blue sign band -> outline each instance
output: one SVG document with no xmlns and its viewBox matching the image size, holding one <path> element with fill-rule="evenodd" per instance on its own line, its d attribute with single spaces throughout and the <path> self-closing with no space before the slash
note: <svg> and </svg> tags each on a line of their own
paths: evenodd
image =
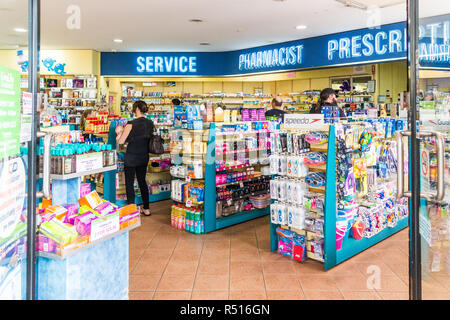
<svg viewBox="0 0 450 320">
<path fill-rule="evenodd" d="M 106 52 L 101 52 L 101 75 L 107 76 L 233 76 L 259 73 L 349 65 L 390 61 L 406 60 L 408 40 L 405 21 L 370 29 L 362 29 L 259 47 L 235 51 L 221 52 L 121 52 L 114 53 Z M 450 69 L 450 15 L 445 15 L 421 20 L 419 46 L 421 67 L 441 69 Z"/>
</svg>

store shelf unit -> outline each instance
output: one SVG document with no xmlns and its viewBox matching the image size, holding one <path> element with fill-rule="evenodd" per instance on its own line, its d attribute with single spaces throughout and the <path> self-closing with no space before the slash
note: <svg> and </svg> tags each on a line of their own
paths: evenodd
<svg viewBox="0 0 450 320">
<path fill-rule="evenodd" d="M 216 177 L 219 172 L 223 173 L 238 169 L 242 169 L 261 165 L 256 161 L 245 165 L 230 165 L 225 168 L 216 166 L 216 156 L 225 156 L 225 154 L 216 152 L 216 144 L 218 139 L 222 139 L 226 134 L 221 133 L 219 127 L 222 126 L 234 126 L 238 123 L 210 123 L 209 129 L 195 130 L 179 129 L 177 140 L 182 141 L 186 140 L 193 141 L 199 146 L 202 142 L 204 145 L 203 153 L 195 152 L 197 153 L 182 152 L 184 148 L 176 147 L 177 143 L 175 141 L 172 153 L 172 160 L 175 166 L 178 166 L 201 162 L 203 170 L 202 175 L 191 175 L 199 178 L 186 178 L 186 174 L 178 175 L 173 172 L 173 179 L 186 181 L 190 180 L 195 183 L 201 183 L 204 188 L 204 201 L 201 205 L 197 206 L 202 211 L 204 228 L 204 232 L 207 233 L 224 228 L 250 220 L 269 214 L 269 207 L 262 209 L 253 208 L 249 210 L 236 212 L 231 211 L 223 214 L 216 207 L 228 199 L 222 199 L 220 204 L 218 202 L 218 188 L 241 184 L 241 189 L 245 183 L 249 183 L 261 176 L 254 176 L 246 178 L 238 182 L 222 183 L 218 183 Z M 240 197 L 233 196 L 233 205 L 238 200 L 261 194 L 268 194 L 269 190 L 266 189 L 249 193 L 244 192 Z M 180 202 L 177 196 L 173 197 L 175 206 L 180 205 L 186 207 L 186 199 Z M 245 122 L 249 127 L 252 128 L 252 122 Z M 237 135 L 227 133 L 226 135 L 230 136 Z M 233 153 L 227 155 L 234 158 Z M 235 211 L 241 210 L 239 206 Z M 246 140 L 241 138 L 243 143 Z M 238 124 L 244 124 L 243 121 Z M 183 140 L 179 140 L 181 136 Z M 176 192 L 174 187 L 173 192 Z M 239 156 L 246 158 L 242 155 Z"/>
<path fill-rule="evenodd" d="M 328 270 L 389 237 L 407 227 L 408 225 L 408 219 L 406 218 L 399 220 L 395 227 L 386 227 L 378 233 L 371 237 L 358 240 L 349 237 L 343 241 L 342 248 L 337 251 L 336 244 L 337 200 L 337 187 L 336 183 L 337 179 L 336 168 L 336 138 L 335 125 L 329 125 L 328 130 L 328 142 L 326 147 L 327 157 L 326 169 L 325 173 L 326 177 L 326 184 L 324 190 L 320 190 L 325 194 L 324 207 L 324 245 L 323 249 L 324 257 L 324 269 Z M 278 251 L 278 236 L 276 232 L 277 227 L 283 227 L 299 234 L 298 230 L 272 223 L 270 224 L 271 252 Z M 311 151 L 318 149 L 325 151 L 325 147 L 315 148 L 312 145 Z M 308 188 L 312 191 L 318 191 L 317 188 Z M 315 258 L 309 255 L 308 255 L 309 258 Z"/>
<path fill-rule="evenodd" d="M 268 215 L 270 211 L 269 207 L 262 209 L 255 209 L 247 211 L 238 212 L 226 217 L 216 217 L 216 193 L 217 195 L 216 184 L 216 152 L 215 148 L 216 144 L 216 123 L 211 123 L 209 131 L 209 137 L 205 171 L 205 231 L 206 233 L 244 222 L 250 220 L 263 216 Z"/>
<path fill-rule="evenodd" d="M 112 171 L 105 172 L 104 179 L 103 188 L 104 198 L 110 201 L 119 205 L 125 205 L 127 201 L 121 200 L 117 200 L 117 181 L 116 176 L 119 171 L 116 165 L 116 169 Z M 107 135 L 107 142 L 111 145 L 113 150 L 117 150 L 116 135 L 115 130 L 117 126 L 117 121 L 111 121 L 110 129 Z M 160 201 L 166 200 L 170 199 L 170 191 L 166 192 L 161 192 L 158 194 L 151 194 L 150 192 L 149 199 L 150 203 Z M 138 195 L 136 195 L 135 203 L 138 205 L 142 204 L 142 198 Z M 162 174 L 168 175 L 170 173 L 165 170 Z M 158 173 L 149 173 L 152 174 L 160 174 Z"/>
</svg>

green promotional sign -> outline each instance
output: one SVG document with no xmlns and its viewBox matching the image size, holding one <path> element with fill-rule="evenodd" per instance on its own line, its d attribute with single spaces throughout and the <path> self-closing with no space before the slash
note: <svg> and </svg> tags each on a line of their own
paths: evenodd
<svg viewBox="0 0 450 320">
<path fill-rule="evenodd" d="M 20 72 L 1 66 L 0 67 L 0 161 L 10 156 L 16 155 L 19 153 L 20 141 L 20 120 L 21 116 L 20 111 Z"/>
<path fill-rule="evenodd" d="M 435 108 L 435 102 L 433 101 L 420 101 L 420 108 L 428 110 L 434 110 Z"/>
</svg>

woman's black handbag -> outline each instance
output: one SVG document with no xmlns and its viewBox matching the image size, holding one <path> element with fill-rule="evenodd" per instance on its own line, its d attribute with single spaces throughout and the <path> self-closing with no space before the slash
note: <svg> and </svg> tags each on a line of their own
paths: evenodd
<svg viewBox="0 0 450 320">
<path fill-rule="evenodd" d="M 154 134 L 154 130 L 152 130 L 152 134 L 150 135 L 149 144 L 149 153 L 159 155 L 164 153 L 164 145 L 163 147 L 164 141 L 160 135 Z M 154 126 L 152 126 L 153 128 L 151 129 L 154 129 Z"/>
<path fill-rule="evenodd" d="M 164 153 L 164 149 L 163 142 L 164 142 L 160 135 L 153 135 L 150 137 L 149 144 L 149 153 L 159 155 Z"/>
</svg>

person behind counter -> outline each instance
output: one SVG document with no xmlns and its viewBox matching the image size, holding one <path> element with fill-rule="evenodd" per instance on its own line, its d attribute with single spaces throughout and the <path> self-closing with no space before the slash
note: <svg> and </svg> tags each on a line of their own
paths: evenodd
<svg viewBox="0 0 450 320">
<path fill-rule="evenodd" d="M 346 116 L 345 112 L 338 105 L 336 99 L 336 93 L 334 89 L 330 88 L 326 88 L 321 91 L 319 101 L 318 103 L 312 106 L 309 113 L 312 114 L 321 114 L 322 112 L 323 107 L 334 107 L 333 109 L 337 108 L 336 109 L 339 113 L 339 117 L 341 118 L 345 118 Z"/>
<path fill-rule="evenodd" d="M 83 112 L 80 119 L 80 129 L 83 133 L 83 134 L 84 139 L 88 139 L 92 136 L 91 135 L 90 133 L 85 133 L 86 129 L 86 120 L 87 118 L 96 117 L 96 113 L 94 109 L 87 109 L 83 111 Z"/>
<path fill-rule="evenodd" d="M 118 144 L 128 143 L 124 160 L 124 166 L 126 190 L 128 204 L 135 204 L 134 180 L 136 175 L 143 202 L 141 212 L 146 216 L 150 216 L 149 203 L 149 191 L 146 179 L 147 170 L 149 159 L 149 141 L 154 132 L 155 128 L 153 122 L 146 118 L 145 114 L 148 110 L 147 104 L 143 101 L 136 101 L 133 105 L 132 109 L 135 119 L 128 122 L 125 127 L 119 126 L 116 129 L 117 136 L 116 140 Z"/>
<path fill-rule="evenodd" d="M 283 103 L 281 97 L 276 96 L 272 101 L 271 106 L 272 104 L 272 109 L 266 111 L 265 114 L 266 119 L 270 118 L 274 118 L 281 119 L 281 122 L 285 121 L 284 120 L 284 116 L 286 113 L 287 112 L 283 110 Z"/>
</svg>

